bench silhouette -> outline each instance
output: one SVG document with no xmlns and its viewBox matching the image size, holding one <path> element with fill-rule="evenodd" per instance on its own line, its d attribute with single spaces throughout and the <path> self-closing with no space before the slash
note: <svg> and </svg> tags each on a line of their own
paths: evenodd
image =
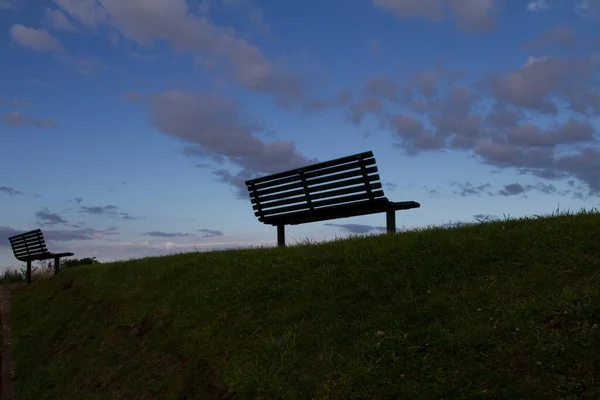
<svg viewBox="0 0 600 400">
<path fill-rule="evenodd" d="M 386 212 L 386 232 L 396 232 L 395 211 L 421 207 L 419 203 L 414 201 L 392 202 L 385 197 L 373 153 L 368 151 L 279 173 L 245 181 L 255 215 L 260 222 L 277 227 L 277 246 L 285 246 L 285 225 L 292 225 Z"/>
<path fill-rule="evenodd" d="M 52 253 L 48 251 L 41 229 L 37 229 L 10 237 L 9 238 L 13 253 L 17 260 L 27 263 L 27 268 L 26 279 L 29 284 L 31 281 L 31 265 L 32 261 L 38 261 L 54 259 L 54 273 L 57 274 L 60 268 L 60 258 L 65 257 L 72 256 L 75 254 L 69 252 L 63 253 Z"/>
</svg>

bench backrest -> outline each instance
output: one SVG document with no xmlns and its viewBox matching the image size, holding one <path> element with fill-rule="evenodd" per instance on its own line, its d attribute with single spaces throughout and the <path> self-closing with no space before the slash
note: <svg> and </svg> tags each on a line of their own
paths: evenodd
<svg viewBox="0 0 600 400">
<path fill-rule="evenodd" d="M 261 222 L 266 217 L 279 216 L 309 210 L 313 211 L 326 207 L 348 204 L 364 201 L 371 201 L 384 196 L 373 153 L 369 151 L 345 157 L 246 181 L 245 183 L 248 189 L 255 214 Z"/>
<path fill-rule="evenodd" d="M 45 243 L 41 229 L 34 230 L 10 237 L 9 239 L 15 258 L 21 261 L 25 262 L 33 257 L 49 253 Z"/>
</svg>

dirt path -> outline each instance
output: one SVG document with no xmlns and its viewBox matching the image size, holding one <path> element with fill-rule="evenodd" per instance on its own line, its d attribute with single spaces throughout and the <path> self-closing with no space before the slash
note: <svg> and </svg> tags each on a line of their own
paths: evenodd
<svg viewBox="0 0 600 400">
<path fill-rule="evenodd" d="M 0 333 L 1 337 L 0 348 L 0 400 L 14 400 L 14 391 L 12 383 L 12 379 L 14 374 L 14 369 L 12 361 L 11 344 L 11 338 L 9 326 L 10 298 L 11 300 L 12 290 L 15 285 L 0 285 Z"/>
</svg>

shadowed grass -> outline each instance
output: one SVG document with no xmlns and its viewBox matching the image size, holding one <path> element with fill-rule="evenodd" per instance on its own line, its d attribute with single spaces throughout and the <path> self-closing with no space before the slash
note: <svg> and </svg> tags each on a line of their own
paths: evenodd
<svg viewBox="0 0 600 400">
<path fill-rule="evenodd" d="M 88 266 L 66 270 L 54 278 L 18 288 L 14 295 L 11 317 L 16 368 L 15 383 L 18 399 L 204 399 L 231 398 L 272 399 L 437 399 L 441 398 L 568 399 L 598 398 L 600 374 L 600 213 L 582 211 L 576 214 L 481 223 L 450 228 L 435 228 L 371 237 L 357 237 L 320 244 L 302 244 L 288 248 L 253 249 L 184 254 Z"/>
</svg>

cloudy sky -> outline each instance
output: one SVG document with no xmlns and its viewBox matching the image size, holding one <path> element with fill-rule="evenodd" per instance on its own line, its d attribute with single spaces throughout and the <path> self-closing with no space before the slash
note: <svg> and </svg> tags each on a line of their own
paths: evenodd
<svg viewBox="0 0 600 400">
<path fill-rule="evenodd" d="M 77 256 L 111 260 L 188 250 L 274 244 L 276 230 L 256 221 L 242 183 L 249 178 L 368 150 L 375 152 L 387 197 L 394 201 L 419 201 L 422 208 L 398 212 L 398 226 L 414 227 L 493 217 L 545 214 L 560 209 L 592 208 L 600 205 L 599 89 L 600 53 L 600 0 L 333 0 L 327 1 L 203 0 L 0 0 L 0 54 L 0 266 L 15 265 L 6 237 L 41 226 L 53 251 L 73 251 Z M 386 216 L 376 215 L 289 227 L 287 241 L 331 239 L 353 233 L 379 232 Z"/>
</svg>

